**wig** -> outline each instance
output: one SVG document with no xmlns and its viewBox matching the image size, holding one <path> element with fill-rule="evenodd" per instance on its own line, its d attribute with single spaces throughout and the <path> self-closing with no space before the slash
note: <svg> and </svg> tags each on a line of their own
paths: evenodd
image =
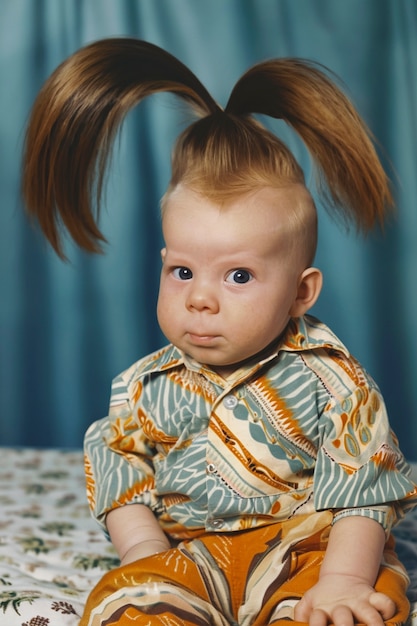
<svg viewBox="0 0 417 626">
<path fill-rule="evenodd" d="M 45 83 L 34 103 L 27 129 L 23 162 L 23 195 L 28 211 L 39 223 L 44 234 L 58 254 L 64 258 L 61 233 L 65 229 L 79 246 L 90 252 L 99 252 L 105 239 L 98 225 L 100 201 L 108 163 L 114 139 L 127 113 L 145 97 L 160 92 L 171 92 L 188 104 L 196 117 L 177 139 L 172 156 L 172 176 L 167 192 L 181 182 L 210 198 L 223 201 L 263 185 L 280 187 L 304 183 L 303 171 L 288 147 L 258 120 L 257 113 L 284 120 L 301 138 L 311 157 L 317 173 L 318 190 L 325 207 L 365 232 L 383 219 L 392 202 L 388 179 L 378 158 L 371 134 L 348 98 L 323 66 L 302 59 L 282 58 L 262 62 L 249 69 L 236 83 L 224 109 L 218 104 L 190 69 L 173 56 L 154 44 L 131 38 L 112 38 L 98 41 L 78 50 L 58 67 Z"/>
</svg>

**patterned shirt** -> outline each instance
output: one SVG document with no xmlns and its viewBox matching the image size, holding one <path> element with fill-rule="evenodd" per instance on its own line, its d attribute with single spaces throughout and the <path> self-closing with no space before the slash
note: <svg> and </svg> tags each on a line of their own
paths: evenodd
<svg viewBox="0 0 417 626">
<path fill-rule="evenodd" d="M 291 320 L 275 351 L 259 362 L 249 363 L 225 379 L 170 345 L 138 361 L 113 381 L 109 416 L 93 424 L 86 433 L 85 450 L 88 497 L 93 513 L 105 530 L 105 516 L 111 509 L 132 503 L 143 503 L 155 512 L 163 529 L 173 538 L 191 537 L 205 531 L 236 531 L 329 509 L 338 517 L 348 515 L 364 515 L 379 521 L 388 533 L 392 525 L 417 503 L 417 488 L 408 477 L 409 470 L 389 425 L 383 400 L 376 384 L 331 331 L 314 317 L 306 316 Z"/>
</svg>

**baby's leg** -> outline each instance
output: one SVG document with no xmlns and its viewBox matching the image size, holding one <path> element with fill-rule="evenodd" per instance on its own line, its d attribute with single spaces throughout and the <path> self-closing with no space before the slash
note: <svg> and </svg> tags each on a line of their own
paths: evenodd
<svg viewBox="0 0 417 626">
<path fill-rule="evenodd" d="M 80 626 L 110 626 L 114 624 L 121 626 L 208 626 L 214 624 L 218 626 L 225 626 L 229 624 L 213 606 L 198 568 L 190 558 L 178 549 L 172 549 L 113 570 L 105 575 L 89 596 Z"/>
</svg>

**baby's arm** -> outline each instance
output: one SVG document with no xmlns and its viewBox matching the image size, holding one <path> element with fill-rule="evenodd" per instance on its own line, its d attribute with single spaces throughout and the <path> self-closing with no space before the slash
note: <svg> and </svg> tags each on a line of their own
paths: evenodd
<svg viewBox="0 0 417 626">
<path fill-rule="evenodd" d="M 295 608 L 295 620 L 309 622 L 310 626 L 324 626 L 329 622 L 339 626 L 352 626 L 354 622 L 359 622 L 372 626 L 380 626 L 395 613 L 395 604 L 389 597 L 374 590 L 374 585 L 380 568 L 385 539 L 385 532 L 379 523 L 367 517 L 357 516 L 349 516 L 336 521 L 331 530 L 326 554 L 321 567 L 319 581 L 304 596 Z"/>
<path fill-rule="evenodd" d="M 115 509 L 108 513 L 106 520 L 106 524 L 112 542 L 121 560 L 121 565 L 125 565 L 144 557 L 168 550 L 171 546 L 167 537 L 162 530 L 157 520 L 150 509 L 144 505 L 140 504 L 132 504 Z"/>
</svg>

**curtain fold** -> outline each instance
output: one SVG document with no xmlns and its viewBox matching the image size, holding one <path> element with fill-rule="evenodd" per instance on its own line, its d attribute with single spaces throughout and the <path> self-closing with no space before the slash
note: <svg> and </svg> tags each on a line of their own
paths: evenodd
<svg viewBox="0 0 417 626">
<path fill-rule="evenodd" d="M 155 0 L 2 0 L 0 7 L 0 194 L 0 373 L 0 445 L 23 445 L 79 447 L 88 424 L 107 413 L 111 379 L 126 366 L 165 342 L 157 326 L 155 310 L 160 267 L 161 234 L 158 204 L 169 179 L 171 147 L 188 118 L 172 96 L 156 96 L 147 100 L 128 116 L 114 151 L 101 223 L 108 242 L 103 256 L 90 257 L 67 243 L 68 264 L 57 259 L 25 215 L 20 195 L 20 165 L 25 126 L 30 107 L 44 80 L 62 60 L 85 43 L 108 36 L 132 36 L 145 39 L 170 50 L 192 69 L 220 103 L 224 105 L 235 82 L 249 66 L 263 59 L 279 56 L 299 56 L 319 61 L 339 75 L 346 89 L 377 139 L 381 156 L 391 176 L 398 211 L 383 231 L 364 238 L 337 225 L 319 206 L 320 238 L 316 263 L 323 271 L 326 285 L 313 312 L 330 325 L 376 379 L 384 394 L 393 426 L 408 457 L 417 460 L 417 336 L 415 319 L 417 308 L 417 0 Z M 293 135 L 276 125 L 293 148 L 311 182 L 313 177 L 307 155 Z"/>
</svg>

